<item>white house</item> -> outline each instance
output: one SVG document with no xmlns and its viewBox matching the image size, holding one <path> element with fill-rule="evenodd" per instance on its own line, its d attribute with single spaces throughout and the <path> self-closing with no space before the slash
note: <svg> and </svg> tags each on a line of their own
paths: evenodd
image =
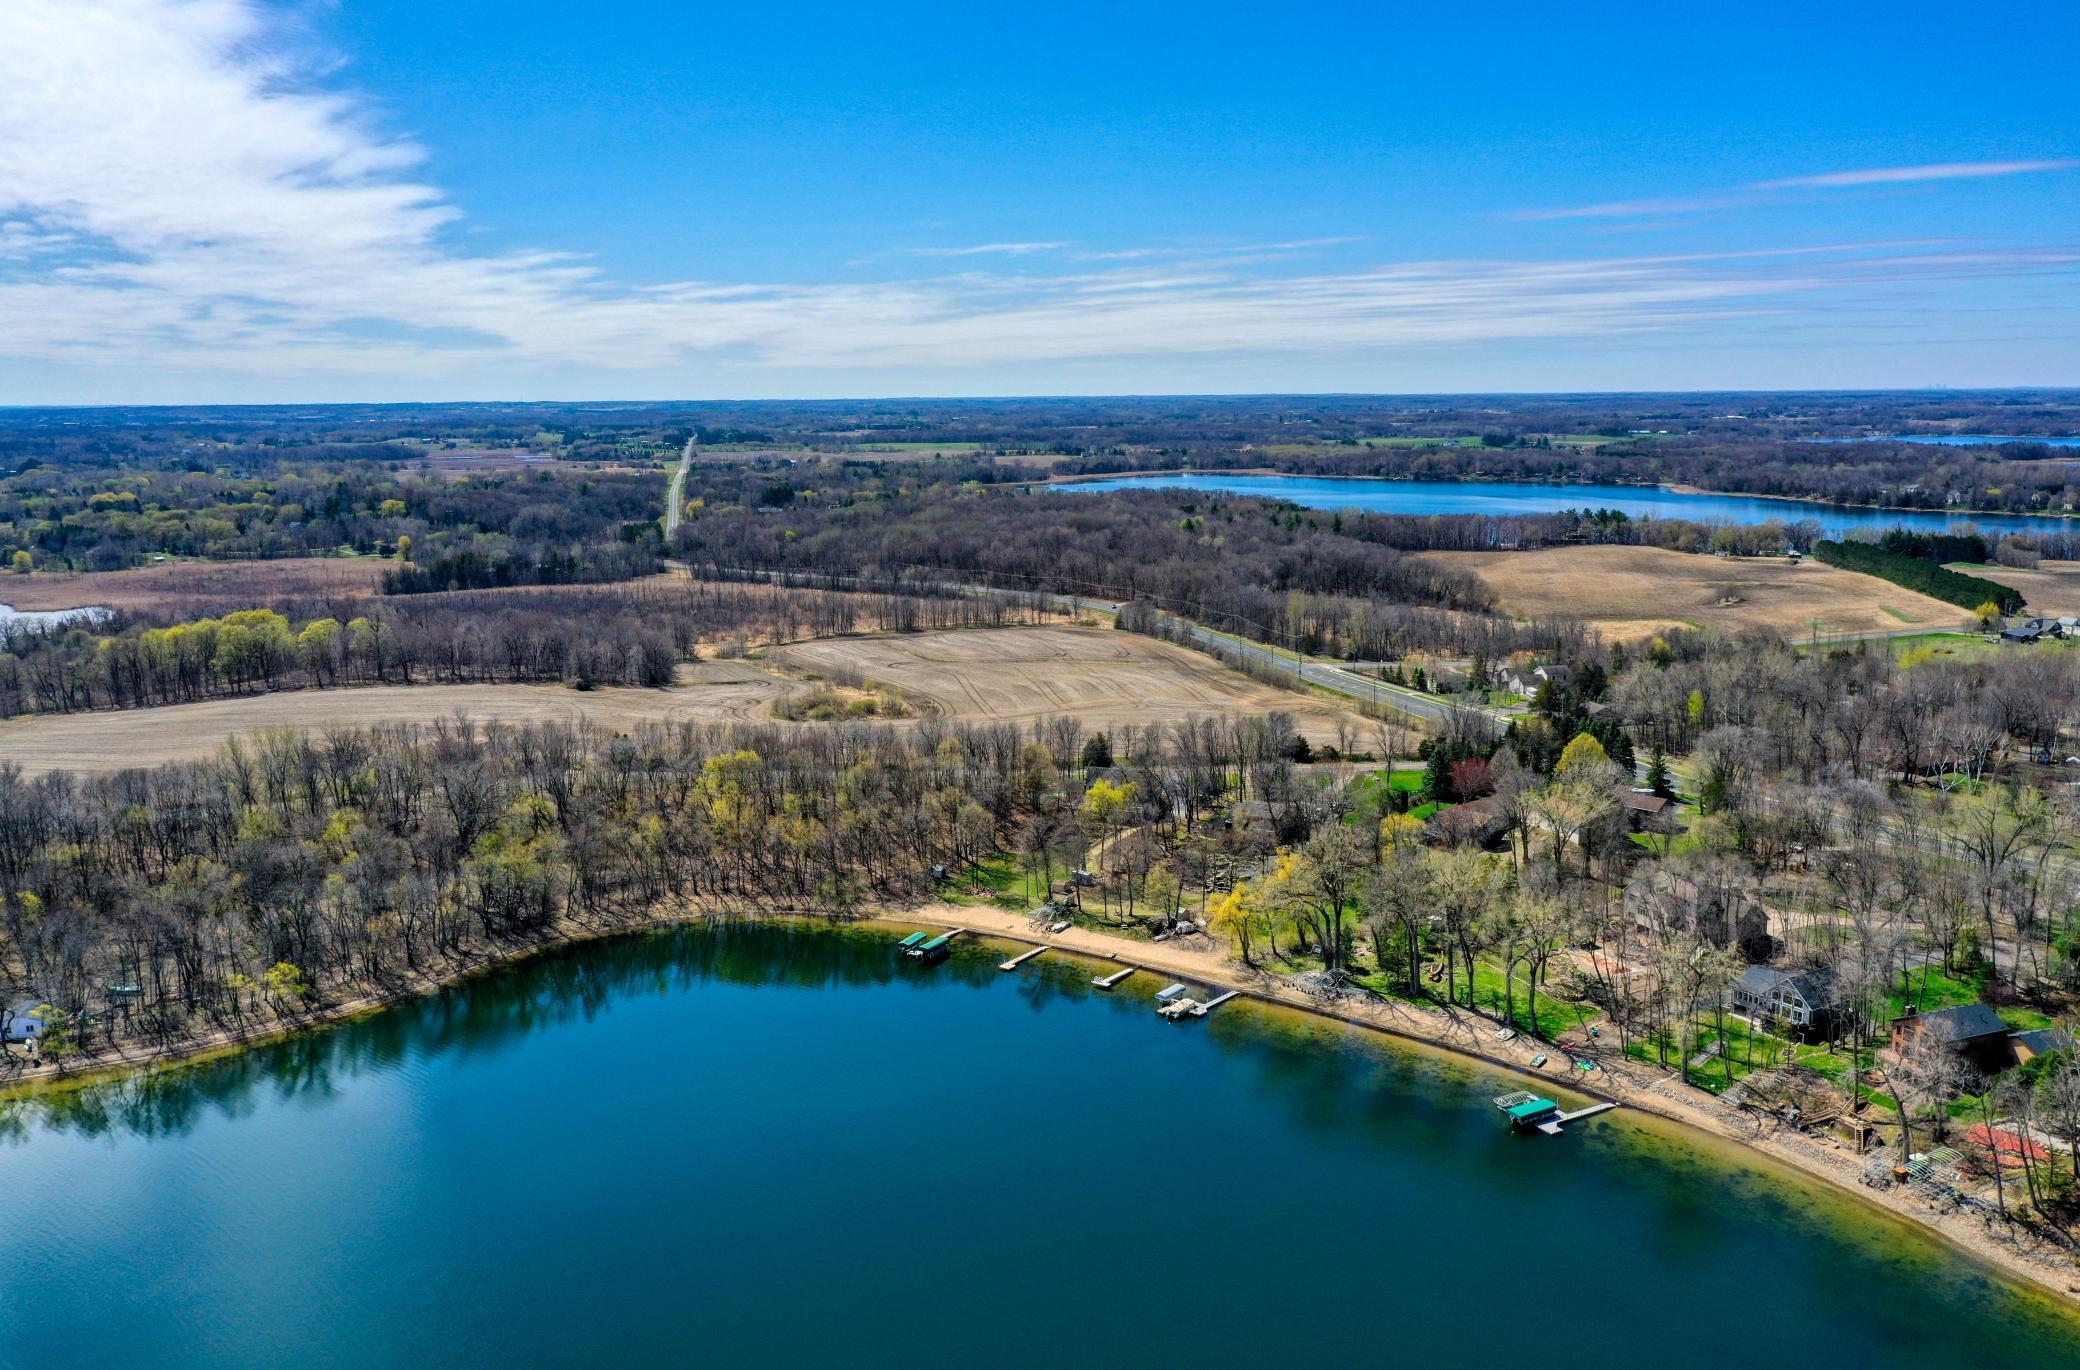
<svg viewBox="0 0 2080 1370">
<path fill-rule="evenodd" d="M 45 1027 L 45 1015 L 49 1007 L 45 1002 L 38 1000 L 24 1000 L 0 1012 L 0 1039 L 8 1043 L 20 1043 L 33 1041 L 40 1037 Z"/>
<path fill-rule="evenodd" d="M 1535 695 L 1540 685 L 1549 683 L 1556 689 L 1563 687 L 1571 680 L 1571 670 L 1567 666 L 1554 664 L 1540 666 L 1530 672 L 1512 671 L 1505 675 L 1502 682 L 1505 688 L 1513 693 L 1529 697 Z"/>
</svg>

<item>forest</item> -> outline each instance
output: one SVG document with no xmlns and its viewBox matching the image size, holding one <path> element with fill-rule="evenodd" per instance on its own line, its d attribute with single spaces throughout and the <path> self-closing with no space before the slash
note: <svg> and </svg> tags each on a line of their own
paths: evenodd
<svg viewBox="0 0 2080 1370">
<path fill-rule="evenodd" d="M 1320 512 L 1254 499 L 1195 500 L 1165 491 L 1124 491 L 1093 498 L 1034 492 L 1000 485 L 883 492 L 870 499 L 794 498 L 781 507 L 709 506 L 680 526 L 672 551 L 706 577 L 744 574 L 821 577 L 832 583 L 970 583 L 1005 589 L 1139 600 L 1225 630 L 1331 655 L 1384 657 L 1418 649 L 1476 651 L 1575 650 L 1582 638 L 1575 624 L 1513 621 L 1492 612 L 1492 597 L 1474 576 L 1411 556 L 1386 541 L 1398 521 Z"/>
<path fill-rule="evenodd" d="M 1072 868 L 1098 828 L 1119 816 L 1090 809 L 1064 780 L 1090 740 L 1074 718 L 966 727 L 927 718 L 906 731 L 849 722 L 816 727 L 650 728 L 628 737 L 550 726 L 519 730 L 467 725 L 263 735 L 208 762 L 83 779 L 60 773 L 32 781 L 0 765 L 0 957 L 57 1006 L 43 1038 L 46 1055 L 88 1050 L 118 1034 L 165 1042 L 215 1027 L 237 1031 L 299 1017 L 338 997 L 568 935 L 695 907 L 807 907 L 831 913 L 928 892 L 937 866 L 959 866 L 1013 845 L 1050 872 Z M 1156 828 L 1186 827 L 1238 779 L 1244 793 L 1281 799 L 1291 792 L 1292 725 L 1279 715 L 1124 731 L 1106 744 L 1119 751 L 1127 791 L 1167 806 Z"/>
<path fill-rule="evenodd" d="M 377 461 L 337 461 L 323 448 L 291 455 L 269 448 L 242 448 L 226 453 L 25 465 L 7 474 L 11 450 L 0 445 L 0 564 L 19 569 L 111 570 L 139 564 L 151 556 L 259 559 L 345 552 L 386 556 L 418 542 L 430 554 L 469 544 L 492 550 L 615 540 L 623 524 L 657 517 L 663 477 L 647 471 L 552 466 L 457 476 L 420 473 Z"/>
<path fill-rule="evenodd" d="M 582 689 L 610 685 L 661 687 L 672 683 L 677 666 L 701 651 L 741 651 L 746 643 L 875 631 L 1001 624 L 1019 611 L 1015 600 L 911 593 L 896 596 L 696 582 L 662 577 L 629 584 L 357 598 L 337 603 L 288 603 L 187 620 L 133 611 L 110 623 L 0 624 L 0 717 L 104 708 L 143 708 L 266 691 L 371 685 L 550 682 Z"/>
<path fill-rule="evenodd" d="M 1991 603 L 2002 614 L 2013 614 L 2024 606 L 2024 596 L 2018 591 L 1985 578 L 1952 570 L 1933 560 L 1905 554 L 1867 543 L 1822 541 L 1811 549 L 1818 561 L 1876 577 L 1972 610 Z"/>
</svg>

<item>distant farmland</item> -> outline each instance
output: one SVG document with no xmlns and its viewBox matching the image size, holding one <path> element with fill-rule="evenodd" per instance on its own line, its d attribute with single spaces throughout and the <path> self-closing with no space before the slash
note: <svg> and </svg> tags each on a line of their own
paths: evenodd
<svg viewBox="0 0 2080 1370">
<path fill-rule="evenodd" d="M 1971 564 L 1954 564 L 1949 568 L 2017 589 L 2027 598 L 2027 612 L 2038 615 L 2063 616 L 2080 616 L 2080 562 L 2046 560 L 2033 570 Z"/>
<path fill-rule="evenodd" d="M 1872 577 L 1808 562 L 1798 566 L 1777 558 L 1723 558 L 1627 546 L 1588 546 L 1521 552 L 1441 552 L 1422 555 L 1477 574 L 1497 595 L 1502 609 L 1521 617 L 1564 614 L 1587 620 L 1609 639 L 1627 642 L 1684 625 L 1732 630 L 1762 628 L 1793 638 L 1817 631 L 1821 633 L 1869 633 L 1915 628 L 1941 629 L 1966 625 L 1972 616 L 1955 606 Z"/>
<path fill-rule="evenodd" d="M 0 602 L 22 611 L 66 610 L 100 605 L 121 609 L 202 607 L 212 609 L 234 600 L 244 607 L 282 599 L 324 599 L 376 593 L 382 573 L 396 563 L 373 557 L 308 557 L 238 562 L 184 561 L 116 571 L 80 573 L 39 572 L 28 576 L 0 575 Z"/>
<path fill-rule="evenodd" d="M 1339 719 L 1360 739 L 1369 735 L 1367 723 L 1323 701 L 1257 683 L 1196 653 L 1129 634 L 1071 628 L 957 629 L 906 635 L 828 639 L 777 649 L 772 660 L 787 674 L 866 679 L 899 687 L 918 716 L 1027 722 L 1052 715 L 1073 715 L 1091 729 L 1164 723 L 1184 717 L 1289 711 L 1316 744 L 1336 741 Z M 514 725 L 564 721 L 627 732 L 652 723 L 772 723 L 775 702 L 812 687 L 807 681 L 766 672 L 750 662 L 710 661 L 682 668 L 679 685 L 669 689 L 610 688 L 581 692 L 554 685 L 419 685 L 271 693 L 151 709 L 34 716 L 0 724 L 0 758 L 33 775 L 61 770 L 104 772 L 209 756 L 232 736 L 280 726 L 317 730 L 402 723 L 429 724 L 462 716 Z"/>
</svg>

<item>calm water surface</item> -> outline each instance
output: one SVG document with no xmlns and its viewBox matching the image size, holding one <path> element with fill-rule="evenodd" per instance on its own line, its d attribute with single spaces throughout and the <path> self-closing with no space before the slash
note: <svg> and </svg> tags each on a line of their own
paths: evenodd
<svg viewBox="0 0 2080 1370">
<path fill-rule="evenodd" d="M 1968 525 L 1991 531 L 2080 531 L 2080 523 L 2045 517 L 1857 509 L 1810 502 L 1708 493 L 1689 493 L 1654 487 L 1518 482 L 1399 481 L 1380 478 L 1332 478 L 1274 475 L 1159 474 L 1066 483 L 1045 488 L 1073 493 L 1158 486 L 1286 500 L 1307 507 L 1411 515 L 1523 515 L 1587 508 L 1618 509 L 1632 516 L 1746 524 L 1811 519 L 1821 524 L 1829 538 L 1853 529 L 1905 527 L 1938 531 Z"/>
<path fill-rule="evenodd" d="M 2028 443 L 2064 448 L 2080 448 L 2080 437 L 2037 437 L 2006 435 L 1966 434 L 1922 434 L 1918 435 L 1881 435 L 1865 438 L 1811 438 L 1798 441 L 1832 444 L 1883 441 L 1946 446 L 1983 446 L 1991 444 Z"/>
<path fill-rule="evenodd" d="M 0 1162 L 0 1364 L 11 1366 L 1086 1366 L 1344 1364 L 1752 1367 L 1762 1347 L 1832 1370 L 1917 1364 L 2080 1365 L 2080 1324 L 1908 1229 L 1620 1114 L 1555 1138 L 1510 1135 L 1485 1103 L 1503 1079 L 1276 1010 L 1234 1005 L 1190 1027 L 1156 1021 L 1145 974 L 1110 996 L 1088 989 L 1092 966 L 1051 955 L 1010 976 L 977 944 L 935 969 L 896 960 L 882 932 L 756 925 L 630 937 L 543 957 L 371 1020 L 161 1079 L 13 1110 Z"/>
<path fill-rule="evenodd" d="M 0 629 L 12 624 L 53 625 L 74 621 L 94 622 L 111 617 L 111 610 L 100 606 L 63 610 L 41 611 L 20 611 L 0 602 Z"/>
</svg>

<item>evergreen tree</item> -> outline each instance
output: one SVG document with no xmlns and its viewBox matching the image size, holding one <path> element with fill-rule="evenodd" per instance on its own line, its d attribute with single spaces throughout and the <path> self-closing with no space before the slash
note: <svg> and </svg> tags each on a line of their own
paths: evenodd
<svg viewBox="0 0 2080 1370">
<path fill-rule="evenodd" d="M 1451 802 L 1450 775 L 1451 757 L 1447 748 L 1439 746 L 1433 748 L 1428 756 L 1422 786 L 1422 793 L 1426 799 L 1440 803 Z"/>
<path fill-rule="evenodd" d="M 1110 768 L 1114 763 L 1113 754 L 1108 734 L 1102 731 L 1091 734 L 1083 745 L 1080 762 L 1086 767 L 1097 768 Z"/>
<path fill-rule="evenodd" d="M 1663 798 L 1673 798 L 1673 790 L 1664 754 L 1659 746 L 1651 748 L 1648 768 L 1645 777 L 1646 786 L 1656 795 Z"/>
</svg>

